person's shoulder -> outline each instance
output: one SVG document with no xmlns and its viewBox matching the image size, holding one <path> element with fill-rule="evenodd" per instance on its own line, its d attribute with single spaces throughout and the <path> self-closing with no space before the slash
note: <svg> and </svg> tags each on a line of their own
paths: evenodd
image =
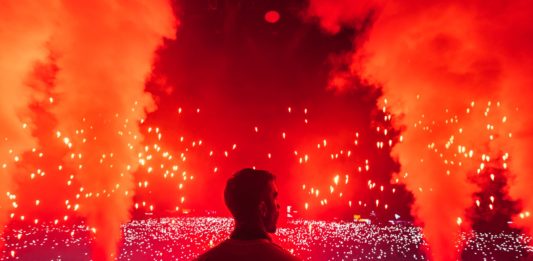
<svg viewBox="0 0 533 261">
<path fill-rule="evenodd" d="M 194 259 L 192 260 L 197 261 L 206 261 L 210 259 L 208 258 L 211 254 L 212 249 L 202 254 Z"/>
<path fill-rule="evenodd" d="M 193 260 L 201 261 L 222 260 L 248 260 L 252 258 L 256 260 L 267 260 L 290 261 L 300 260 L 279 245 L 265 239 L 257 240 L 238 240 L 228 239 Z"/>
<path fill-rule="evenodd" d="M 221 242 L 220 244 L 210 249 L 201 255 L 194 259 L 194 261 L 208 261 L 212 259 L 217 256 L 220 248 L 223 247 L 224 243 L 228 242 L 226 241 L 228 240 Z"/>
<path fill-rule="evenodd" d="M 293 261 L 300 260 L 291 254 L 291 253 L 281 246 L 273 242 L 267 241 L 265 241 L 265 244 L 268 248 L 270 253 L 271 253 L 273 260 L 288 261 Z"/>
</svg>

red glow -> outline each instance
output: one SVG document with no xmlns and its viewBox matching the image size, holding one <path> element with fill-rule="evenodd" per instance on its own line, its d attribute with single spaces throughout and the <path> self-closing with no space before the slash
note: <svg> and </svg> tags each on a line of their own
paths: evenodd
<svg viewBox="0 0 533 261">
<path fill-rule="evenodd" d="M 507 172 L 507 157 L 502 157 L 512 150 L 513 165 L 511 177 L 516 176 L 520 183 L 510 182 L 510 195 L 525 202 L 524 210 L 532 209 L 531 198 L 523 189 L 532 179 L 526 163 L 522 162 L 532 144 L 529 130 L 533 123 L 529 118 L 532 103 L 525 101 L 524 96 L 531 97 L 531 78 L 523 69 L 532 69 L 531 39 L 523 36 L 533 30 L 526 17 L 531 16 L 531 2 L 519 1 L 509 4 L 500 4 L 496 1 L 467 5 L 443 0 L 429 4 L 423 1 L 415 1 L 407 5 L 396 1 L 341 1 L 313 0 L 308 13 L 318 17 L 323 28 L 330 33 L 338 33 L 343 26 L 360 29 L 371 19 L 372 23 L 363 37 L 355 39 L 356 47 L 346 58 L 348 68 L 333 73 L 331 86 L 341 91 L 346 89 L 344 78 L 357 77 L 384 89 L 379 106 L 401 117 L 393 121 L 395 126 L 404 130 L 402 134 L 403 141 L 393 146 L 392 155 L 400 161 L 401 169 L 393 180 L 403 183 L 416 196 L 412 212 L 423 226 L 431 250 L 430 254 L 434 260 L 453 260 L 457 258 L 453 241 L 461 230 L 470 229 L 470 224 L 465 218 L 466 209 L 473 205 L 472 195 L 484 189 L 471 181 L 474 175 L 487 175 L 486 166 Z M 532 222 L 530 218 L 517 218 L 518 222 L 530 230 Z M 512 58 L 516 52 L 522 52 L 526 58 L 517 61 Z M 506 122 L 510 114 L 517 124 Z M 512 132 L 524 133 L 521 137 L 513 137 Z"/>
<path fill-rule="evenodd" d="M 221 196 L 225 180 L 235 171 L 244 167 L 267 169 L 277 175 L 282 203 L 289 205 L 297 217 L 351 220 L 354 215 L 364 219 L 374 215 L 385 222 L 398 214 L 407 220 L 413 217 L 422 226 L 434 260 L 456 260 L 455 240 L 461 231 L 471 230 L 473 223 L 468 210 L 495 212 L 511 208 L 510 199 L 521 201 L 512 224 L 531 233 L 533 204 L 529 186 L 533 183 L 529 152 L 532 147 L 532 50 L 531 1 L 457 3 L 443 0 L 430 3 L 417 0 L 408 4 L 392 1 L 312 0 L 304 7 L 288 3 L 272 8 L 271 2 L 210 1 L 208 6 L 195 5 L 171 6 L 181 1 L 150 1 L 20 1 L 8 0 L 0 14 L 5 21 L 0 24 L 0 230 L 16 221 L 38 224 L 50 221 L 56 225 L 83 218 L 94 240 L 92 256 L 98 261 L 115 257 L 120 237 L 120 225 L 136 217 L 212 213 L 228 215 Z M 502 179 L 504 186 L 500 195 L 487 190 Z M 186 20 L 176 31 L 177 18 Z"/>
<path fill-rule="evenodd" d="M 275 11 L 276 10 L 272 10 L 267 12 L 266 11 L 264 18 L 268 23 L 277 23 L 279 21 L 280 17 L 280 16 L 279 12 Z"/>
</svg>

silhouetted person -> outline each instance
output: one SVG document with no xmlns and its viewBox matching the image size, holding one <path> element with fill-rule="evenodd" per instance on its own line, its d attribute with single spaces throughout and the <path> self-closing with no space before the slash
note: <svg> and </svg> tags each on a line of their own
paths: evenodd
<svg viewBox="0 0 533 261">
<path fill-rule="evenodd" d="M 273 243 L 269 233 L 274 233 L 277 229 L 276 225 L 279 214 L 279 205 L 277 201 L 278 191 L 275 181 L 275 176 L 268 172 L 263 170 L 256 170 L 247 168 L 236 173 L 227 182 L 224 192 L 224 198 L 226 205 L 234 217 L 235 223 L 235 228 L 229 238 L 197 258 L 198 261 L 208 261 L 231 260 L 238 261 L 242 260 L 265 261 L 275 261 L 275 260 L 286 261 L 299 260 L 277 244 Z"/>
</svg>

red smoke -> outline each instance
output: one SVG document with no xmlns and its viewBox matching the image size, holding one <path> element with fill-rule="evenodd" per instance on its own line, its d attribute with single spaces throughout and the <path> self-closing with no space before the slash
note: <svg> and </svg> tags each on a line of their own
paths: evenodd
<svg viewBox="0 0 533 261">
<path fill-rule="evenodd" d="M 65 160 L 66 167 L 73 170 L 72 177 L 81 186 L 77 197 L 70 202 L 74 210 L 79 210 L 95 233 L 92 260 L 110 260 L 115 256 L 117 244 L 120 238 L 120 225 L 128 221 L 133 195 L 133 180 L 132 173 L 138 165 L 137 155 L 142 138 L 138 125 L 145 116 L 147 108 L 153 107 L 152 97 L 144 92 L 145 81 L 151 72 L 155 51 L 162 42 L 163 37 L 173 37 L 176 25 L 169 1 L 120 1 L 64 1 L 57 3 L 9 2 L 0 9 L 0 14 L 8 22 L 1 25 L 2 58 L 0 65 L 2 83 L 0 117 L 5 126 L 1 132 L 3 142 L 0 146 L 2 159 L 12 159 L 19 153 L 31 149 L 33 141 L 26 126 L 21 118 L 28 109 L 31 97 L 43 95 L 24 86 L 36 63 L 53 54 L 57 72 L 52 90 L 56 94 L 49 98 L 51 103 L 55 103 L 52 112 L 58 123 L 57 130 L 47 130 L 63 142 L 68 150 Z M 8 181 L 14 164 L 10 161 L 2 171 L 0 192 L 4 195 L 15 188 Z M 0 227 L 5 223 L 6 207 L 12 205 L 2 197 Z"/>
<path fill-rule="evenodd" d="M 531 21 L 533 14 L 533 3 L 529 1 L 518 1 L 506 7 L 509 12 L 501 13 L 494 13 L 493 19 L 502 23 L 500 26 L 486 29 L 492 31 L 493 37 L 488 40 L 493 51 L 498 57 L 503 65 L 501 84 L 502 88 L 501 92 L 502 100 L 508 101 L 504 104 L 511 125 L 502 132 L 502 136 L 512 136 L 513 143 L 505 144 L 509 148 L 510 158 L 511 182 L 508 187 L 510 196 L 522 202 L 522 212 L 513 219 L 519 227 L 525 228 L 529 235 L 533 235 L 533 200 L 530 186 L 533 182 L 533 172 L 531 168 L 531 156 L 530 152 L 533 147 L 533 120 L 531 116 L 533 105 L 531 99 L 533 92 L 533 78 L 531 74 L 533 70 L 533 27 Z"/>
<path fill-rule="evenodd" d="M 93 1 L 85 3 L 77 1 L 66 2 L 60 20 L 66 22 L 59 25 L 52 38 L 51 45 L 54 52 L 58 54 L 57 64 L 59 68 L 55 90 L 58 94 L 58 105 L 55 109 L 56 116 L 59 120 L 59 130 L 63 136 L 72 140 L 64 142 L 68 145 L 73 144 L 72 153 L 82 156 L 70 162 L 78 165 L 78 178 L 83 189 L 80 210 L 87 217 L 88 225 L 96 229 L 93 257 L 98 260 L 107 260 L 114 256 L 120 236 L 120 225 L 129 220 L 129 210 L 132 204 L 133 188 L 132 172 L 137 166 L 136 156 L 142 138 L 139 132 L 138 123 L 145 115 L 146 108 L 152 104 L 151 99 L 144 91 L 144 83 L 151 69 L 154 52 L 161 43 L 162 37 L 173 37 L 174 25 L 170 4 L 165 1 L 152 1 L 148 4 L 142 1 L 126 2 Z"/>
<path fill-rule="evenodd" d="M 261 37 L 239 38 L 247 32 L 236 17 L 240 6 L 235 3 L 224 27 L 224 44 L 202 37 L 205 32 L 191 33 L 202 26 L 189 29 L 191 41 L 177 43 L 184 56 L 168 57 L 167 72 L 179 79 L 176 90 L 189 88 L 200 93 L 201 111 L 186 92 L 163 111 L 161 119 L 155 119 L 152 133 L 162 145 L 148 146 L 140 153 L 142 138 L 138 123 L 153 104 L 152 97 L 144 92 L 144 82 L 151 72 L 154 53 L 164 37 L 173 37 L 175 21 L 167 1 L 100 1 L 7 1 L 0 9 L 0 85 L 0 165 L 0 229 L 12 212 L 21 220 L 25 209 L 42 211 L 45 203 L 63 214 L 75 212 L 86 219 L 95 233 L 93 260 L 104 260 L 116 255 L 116 245 L 120 239 L 119 225 L 128 220 L 134 191 L 132 174 L 141 159 L 146 161 L 147 171 L 136 177 L 147 195 L 136 194 L 143 200 L 154 198 L 145 208 L 165 209 L 186 202 L 182 185 L 191 180 L 224 180 L 223 175 L 244 164 L 267 167 L 277 173 L 291 172 L 300 193 L 306 202 L 297 202 L 299 210 L 311 212 L 327 205 L 350 206 L 357 205 L 352 184 L 367 182 L 357 175 L 370 169 L 388 173 L 387 165 L 378 158 L 368 161 L 366 148 L 355 148 L 373 139 L 368 130 L 359 132 L 367 113 L 350 111 L 352 100 L 329 99 L 318 92 L 311 96 L 309 87 L 321 79 L 313 69 L 291 70 L 308 62 L 322 60 L 298 49 L 305 33 L 290 34 L 295 38 L 276 38 L 283 30 L 267 36 L 277 41 L 266 41 Z M 486 168 L 510 169 L 509 195 L 523 202 L 523 211 L 514 220 L 532 232 L 533 201 L 528 194 L 533 175 L 528 168 L 528 150 L 533 145 L 530 95 L 532 87 L 532 4 L 526 0 L 507 3 L 435 1 L 412 1 L 407 4 L 391 1 L 311 0 L 308 12 L 319 19 L 321 26 L 330 33 L 339 33 L 344 25 L 365 33 L 354 39 L 354 49 L 347 56 L 349 70 L 333 72 L 331 86 L 343 91 L 355 76 L 383 89 L 380 107 L 385 115 L 394 114 L 393 123 L 402 133 L 401 141 L 394 146 L 393 154 L 402 166 L 392 183 L 403 183 L 416 197 L 412 212 L 423 227 L 434 260 L 456 260 L 454 244 L 458 231 L 470 228 L 464 213 L 473 203 L 472 194 L 481 189 L 469 181 L 470 176 L 487 175 Z M 18 156 L 40 145 L 37 151 L 51 152 L 43 160 L 66 153 L 59 166 L 54 162 L 45 162 L 50 175 L 37 181 L 33 180 L 34 169 Z M 170 135 L 166 145 L 157 126 L 178 115 L 207 121 L 206 125 L 188 124 L 180 135 Z M 43 80 L 35 73 L 35 64 L 48 58 L 54 79 L 45 92 L 29 88 L 27 82 Z M 52 117 L 53 129 L 29 120 L 29 105 L 35 100 L 49 100 L 44 113 L 32 111 L 39 118 Z M 279 31 L 280 12 L 288 23 L 290 15 L 277 6 L 274 12 L 258 12 L 268 23 L 268 30 Z M 18 180 L 32 176 L 32 183 L 26 188 L 17 188 Z M 38 181 L 44 188 L 67 186 L 62 191 L 38 191 Z M 276 55 L 261 55 L 263 48 L 284 54 L 280 61 Z M 178 147 L 172 162 L 164 149 Z M 324 43 L 313 41 L 312 51 L 321 52 Z M 379 183 L 375 191 L 389 191 L 388 184 Z M 163 172 L 174 180 L 156 182 Z M 385 201 L 375 200 L 376 208 L 386 209 Z M 272 95 L 276 85 L 286 96 Z M 253 88 L 229 88 L 240 83 Z M 368 180 L 368 186 L 374 188 L 379 181 Z M 168 193 L 180 190 L 178 197 L 168 197 Z M 215 26 L 203 28 L 218 34 Z M 188 56 L 191 61 L 175 68 Z M 233 117 L 227 124 L 225 112 Z M 185 125 L 173 118 L 174 125 Z M 43 130 L 32 138 L 35 129 Z M 52 139 L 63 147 L 49 143 Z M 236 107 L 225 108 L 226 102 Z M 208 201 L 197 196 L 196 201 Z"/>
<path fill-rule="evenodd" d="M 46 58 L 48 53 L 44 45 L 45 41 L 50 36 L 50 23 L 47 19 L 48 14 L 43 14 L 43 11 L 50 11 L 54 6 L 48 6 L 45 1 L 38 2 L 32 1 L 9 1 L 1 3 L 0 16 L 4 20 L 0 24 L 0 68 L 1 75 L 0 80 L 0 121 L 2 125 L 0 131 L 0 235 L 13 207 L 17 207 L 15 189 L 12 180 L 12 175 L 23 152 L 30 149 L 35 145 L 35 141 L 31 134 L 31 123 L 29 119 L 30 113 L 28 107 L 32 97 L 30 89 L 26 83 L 36 61 Z M 31 34 L 18 33 L 30 29 Z"/>
<path fill-rule="evenodd" d="M 524 211 L 530 210 L 533 206 L 526 188 L 532 178 L 527 166 L 527 151 L 532 145 L 529 95 L 533 86 L 527 71 L 531 71 L 532 26 L 528 21 L 533 9 L 530 2 L 495 3 L 480 1 L 466 3 L 451 1 L 412 1 L 408 4 L 392 1 L 382 4 L 375 2 L 331 1 L 311 0 L 309 14 L 320 17 L 320 23 L 327 31 L 336 33 L 343 25 L 362 29 L 365 17 L 374 19 L 372 25 L 354 41 L 355 49 L 350 55 L 349 74 L 357 76 L 374 85 L 382 86 L 384 94 L 380 104 L 396 116 L 395 125 L 403 131 L 403 140 L 392 150 L 402 167 L 394 181 L 405 183 L 415 196 L 413 213 L 424 227 L 424 234 L 430 245 L 432 260 L 456 260 L 454 245 L 460 223 L 466 230 L 464 210 L 472 205 L 472 195 L 478 188 L 469 182 L 468 175 L 483 175 L 484 167 L 500 156 L 504 163 L 507 159 L 506 153 L 510 148 L 511 172 L 517 178 L 510 185 L 510 196 L 524 200 Z M 332 83 L 335 88 L 344 89 L 342 78 L 347 76 L 345 72 L 334 72 Z M 525 211 L 523 224 L 531 228 L 532 224 Z M 509 139 L 509 132 L 514 132 L 513 138 Z"/>
</svg>

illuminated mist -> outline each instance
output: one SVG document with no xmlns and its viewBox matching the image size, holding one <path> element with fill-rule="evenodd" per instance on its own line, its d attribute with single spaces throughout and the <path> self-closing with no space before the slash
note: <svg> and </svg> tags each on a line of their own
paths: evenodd
<svg viewBox="0 0 533 261">
<path fill-rule="evenodd" d="M 80 187 L 81 201 L 80 210 L 87 218 L 88 226 L 94 228 L 95 238 L 92 257 L 97 260 L 107 260 L 114 256 L 120 237 L 120 225 L 129 220 L 129 211 L 132 204 L 133 190 L 133 178 L 132 173 L 137 167 L 136 155 L 140 150 L 141 137 L 138 125 L 152 103 L 150 96 L 144 92 L 144 83 L 150 73 L 155 50 L 161 43 L 163 37 L 172 37 L 174 33 L 174 22 L 170 4 L 166 1 L 152 1 L 148 3 L 141 1 L 124 2 L 104 1 L 81 2 L 77 1 L 66 1 L 60 17 L 61 22 L 52 36 L 51 47 L 58 57 L 57 62 L 58 70 L 56 88 L 58 104 L 53 110 L 59 123 L 57 136 L 63 139 L 66 145 L 72 148 L 73 158 L 66 161 L 76 166 Z"/>
<path fill-rule="evenodd" d="M 528 158 L 533 145 L 532 90 L 533 2 L 525 0 L 508 2 L 400 1 L 305 0 L 284 2 L 167 0 L 143 1 L 5 1 L 0 5 L 0 133 L 0 228 L 13 223 L 54 221 L 55 225 L 83 220 L 90 231 L 93 261 L 114 259 L 121 242 L 120 225 L 136 217 L 228 214 L 221 196 L 226 179 L 238 169 L 249 166 L 270 170 L 278 177 L 283 210 L 291 208 L 295 217 L 350 220 L 374 216 L 378 222 L 396 218 L 410 222 L 409 210 L 423 230 L 431 260 L 456 260 L 460 255 L 455 245 L 460 232 L 471 230 L 470 210 L 503 208 L 498 198 L 477 196 L 486 190 L 476 179 L 496 180 L 500 174 L 508 182 L 504 192 L 521 207 L 512 224 L 533 234 L 533 200 L 529 194 L 533 176 Z M 177 39 L 173 39 L 178 24 L 175 15 L 183 22 Z"/>
<path fill-rule="evenodd" d="M 415 1 L 408 4 L 392 1 L 385 4 L 369 1 L 363 3 L 347 1 L 317 1 L 311 1 L 308 12 L 312 16 L 318 16 L 321 24 L 328 32 L 335 33 L 343 26 L 362 28 L 365 21 L 372 21 L 363 35 L 354 40 L 355 50 L 350 54 L 348 75 L 344 71 L 334 72 L 331 83 L 334 88 L 345 89 L 343 78 L 355 76 L 382 88 L 384 93 L 380 103 L 384 110 L 390 110 L 395 117 L 393 121 L 397 128 L 403 130 L 400 142 L 393 148 L 392 155 L 400 161 L 401 169 L 392 182 L 404 183 L 416 198 L 411 212 L 423 227 L 433 260 L 456 260 L 455 242 L 460 229 L 469 229 L 464 210 L 473 204 L 472 194 L 479 190 L 468 178 L 477 175 L 488 175 L 484 170 L 487 165 L 494 165 L 500 159 L 500 169 L 507 169 L 508 150 L 512 148 L 510 155 L 511 167 L 510 172 L 517 178 L 510 184 L 510 195 L 523 201 L 525 211 L 532 208 L 526 187 L 531 181 L 531 172 L 527 167 L 527 152 L 531 146 L 531 121 L 527 119 L 532 107 L 527 101 L 532 88 L 531 78 L 524 72 L 531 69 L 531 36 L 531 25 L 526 22 L 531 15 L 531 4 L 526 1 L 507 3 L 490 3 L 478 1 L 466 4 L 450 1 L 425 2 Z M 521 133 L 511 139 L 508 131 Z M 523 212 L 519 219 L 529 217 L 529 212 Z M 531 227 L 530 218 L 521 224 Z"/>
<path fill-rule="evenodd" d="M 88 2 L 72 1 L 35 3 L 28 2 L 9 2 L 1 8 L 1 14 L 9 23 L 2 23 L 0 34 L 2 42 L 2 59 L 0 63 L 2 75 L 1 104 L 0 116 L 3 123 L 1 153 L 2 159 L 19 161 L 18 154 L 29 150 L 34 142 L 28 129 L 32 126 L 21 119 L 25 111 L 29 119 L 29 103 L 42 99 L 43 91 L 26 87 L 25 83 L 42 81 L 37 62 L 43 64 L 50 63 L 57 68 L 54 77 L 52 91 L 55 95 L 46 99 L 52 104 L 51 111 L 58 125 L 53 134 L 63 142 L 67 150 L 64 161 L 71 178 L 81 186 L 75 199 L 71 199 L 72 209 L 81 213 L 94 234 L 92 260 L 110 260 L 115 256 L 120 237 L 120 225 L 128 221 L 133 195 L 133 173 L 138 165 L 137 155 L 142 139 L 138 125 L 143 119 L 147 110 L 155 108 L 151 96 L 144 92 L 145 82 L 151 72 L 155 52 L 162 43 L 163 37 L 172 38 L 175 32 L 175 22 L 170 1 L 130 1 L 126 2 L 110 1 L 92 1 Z M 15 189 L 9 177 L 14 172 L 12 164 L 3 165 L 0 185 L 2 195 Z M 6 223 L 7 207 L 13 205 L 2 197 L 0 226 Z M 51 191 L 56 200 L 65 195 Z M 34 205 L 39 205 L 40 201 L 36 200 Z M 64 165 L 59 165 L 60 172 Z M 72 179 L 66 184 L 71 185 Z"/>
<path fill-rule="evenodd" d="M 13 200 L 17 198 L 12 176 L 23 152 L 32 148 L 36 143 L 31 134 L 31 122 L 29 122 L 30 113 L 28 106 L 32 98 L 30 89 L 26 83 L 36 61 L 41 59 L 45 59 L 48 53 L 44 44 L 50 33 L 50 24 L 47 20 L 47 14 L 41 14 L 43 10 L 52 11 L 52 6 L 46 6 L 47 2 L 21 1 L 10 1 L 1 3 L 0 14 L 3 20 L 0 24 L 0 68 L 1 75 L 0 80 L 0 121 L 3 125 L 0 129 L 0 213 L 0 235 L 7 222 L 11 208 L 17 207 Z M 32 34 L 13 33 L 31 29 Z"/>
<path fill-rule="evenodd" d="M 501 135 L 512 138 L 513 142 L 505 145 L 509 147 L 510 159 L 509 168 L 511 172 L 511 181 L 509 185 L 509 194 L 521 203 L 522 211 L 513 220 L 518 226 L 525 228 L 529 235 L 533 235 L 533 218 L 530 214 L 533 210 L 533 200 L 530 185 L 533 181 L 533 172 L 531 168 L 531 156 L 530 152 L 533 147 L 533 121 L 531 115 L 533 108 L 531 97 L 533 93 L 533 78 L 531 74 L 533 67 L 533 37 L 531 37 L 533 30 L 530 19 L 533 14 L 533 4 L 529 1 L 519 1 L 504 6 L 506 13 L 492 12 L 493 19 L 503 22 L 500 26 L 486 29 L 491 33 L 487 42 L 502 64 L 501 93 L 502 100 L 506 101 L 505 106 L 505 112 L 511 122 L 507 129 L 503 129 Z"/>
</svg>

